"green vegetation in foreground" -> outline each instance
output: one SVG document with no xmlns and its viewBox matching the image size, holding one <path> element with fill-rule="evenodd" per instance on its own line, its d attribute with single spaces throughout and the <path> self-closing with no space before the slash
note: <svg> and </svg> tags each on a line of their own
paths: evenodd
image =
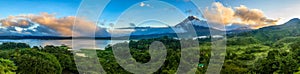
<svg viewBox="0 0 300 74">
<path fill-rule="evenodd" d="M 227 48 L 226 59 L 224 63 L 223 67 L 221 71 L 222 74 L 239 74 L 250 73 L 267 74 L 271 73 L 288 74 L 300 74 L 300 37 L 288 37 L 275 41 L 262 41 L 253 37 L 233 37 L 228 39 L 227 44 Z M 75 64 L 74 59 L 74 55 L 67 49 L 71 49 L 66 46 L 54 46 L 50 45 L 43 47 L 34 47 L 30 48 L 27 44 L 21 43 L 3 43 L 0 47 L 1 47 L 0 54 L 0 73 L 3 74 L 65 74 L 79 74 Z M 159 69 L 153 74 L 172 74 L 176 73 L 180 61 L 181 53 L 188 49 L 196 50 L 200 50 L 199 58 L 200 58 L 199 64 L 202 64 L 197 69 L 197 74 L 204 74 L 209 64 L 209 60 L 211 51 L 211 45 L 208 39 L 203 39 L 199 41 L 200 47 L 193 47 L 184 49 L 180 49 L 180 44 L 179 40 L 172 39 L 165 37 L 160 38 L 150 39 L 145 39 L 137 41 L 130 41 L 129 45 L 131 51 L 130 52 L 136 61 L 142 63 L 147 63 L 151 58 L 148 49 L 152 42 L 156 41 L 160 41 L 165 44 L 167 51 L 167 56 L 163 66 Z M 123 68 L 117 63 L 112 50 L 112 46 L 108 46 L 103 50 L 98 50 L 96 52 L 100 62 L 104 69 L 108 74 L 126 74 L 130 73 Z M 86 54 L 87 58 L 86 57 L 77 61 L 84 61 L 89 60 L 94 58 Z M 87 74 L 91 74 L 96 73 L 88 70 L 80 70 Z M 127 43 L 120 43 L 116 45 L 129 44 Z M 83 50 L 79 52 L 85 52 L 90 50 Z M 82 62 L 85 63 L 90 63 L 88 62 Z M 89 69 L 87 68 L 81 68 L 84 69 Z"/>
</svg>

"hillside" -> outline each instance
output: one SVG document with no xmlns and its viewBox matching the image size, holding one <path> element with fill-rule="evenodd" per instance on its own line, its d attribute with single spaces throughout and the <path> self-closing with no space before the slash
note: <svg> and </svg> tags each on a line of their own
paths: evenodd
<svg viewBox="0 0 300 74">
<path fill-rule="evenodd" d="M 266 27 L 259 29 L 251 31 L 238 34 L 228 35 L 230 37 L 234 36 L 249 37 L 254 37 L 260 40 L 265 40 L 276 41 L 281 39 L 285 37 L 295 37 L 300 36 L 300 19 L 296 18 L 292 19 L 285 23 L 281 25 L 277 25 L 268 27 Z"/>
</svg>

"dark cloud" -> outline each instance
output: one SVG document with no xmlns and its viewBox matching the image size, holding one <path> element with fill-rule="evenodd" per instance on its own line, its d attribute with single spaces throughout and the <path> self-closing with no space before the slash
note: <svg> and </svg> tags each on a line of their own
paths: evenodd
<svg viewBox="0 0 300 74">
<path fill-rule="evenodd" d="M 58 33 L 54 30 L 42 25 L 40 26 L 39 26 L 35 28 L 33 28 L 37 31 L 35 32 L 40 32 L 41 34 L 52 35 L 59 35 L 59 33 Z"/>
<path fill-rule="evenodd" d="M 135 27 L 136 27 L 136 24 L 132 23 L 129 23 L 130 26 Z"/>
</svg>

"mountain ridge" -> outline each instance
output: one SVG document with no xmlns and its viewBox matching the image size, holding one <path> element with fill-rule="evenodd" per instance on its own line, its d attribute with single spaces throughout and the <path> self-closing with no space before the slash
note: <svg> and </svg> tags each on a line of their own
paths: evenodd
<svg viewBox="0 0 300 74">
<path fill-rule="evenodd" d="M 229 37 L 241 36 L 244 37 L 250 37 L 248 36 L 254 37 L 260 40 L 267 40 L 276 41 L 282 39 L 280 38 L 289 37 L 295 37 L 300 36 L 300 19 L 298 18 L 294 18 L 285 23 L 284 24 L 271 26 L 265 27 L 258 29 L 247 32 L 244 32 L 242 33 L 229 35 Z"/>
</svg>

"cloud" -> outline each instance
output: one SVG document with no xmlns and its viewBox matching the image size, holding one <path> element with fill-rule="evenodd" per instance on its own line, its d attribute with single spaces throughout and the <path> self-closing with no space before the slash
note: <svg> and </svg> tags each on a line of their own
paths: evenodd
<svg viewBox="0 0 300 74">
<path fill-rule="evenodd" d="M 109 26 L 112 27 L 114 26 L 114 23 L 109 23 Z"/>
<path fill-rule="evenodd" d="M 190 9 L 188 9 L 190 10 L 186 10 L 185 13 L 188 13 L 190 14 L 194 11 Z"/>
<path fill-rule="evenodd" d="M 33 25 L 34 24 L 29 21 L 24 19 L 15 19 L 9 18 L 11 19 L 6 19 L 0 20 L 1 25 L 5 27 L 11 26 L 15 26 L 25 28 L 27 28 Z"/>
<path fill-rule="evenodd" d="M 143 2 L 142 3 L 141 1 L 140 6 L 143 7 L 145 6 L 150 7 L 150 4 L 146 4 Z"/>
<path fill-rule="evenodd" d="M 146 4 L 143 2 L 141 2 L 140 5 L 142 7 L 144 7 Z"/>
<path fill-rule="evenodd" d="M 226 24 L 224 25 L 230 24 L 234 17 L 234 13 L 235 14 L 233 9 L 231 8 L 224 7 L 222 4 L 217 2 L 218 3 L 213 3 L 212 6 L 212 8 L 210 9 L 207 8 L 204 12 L 203 14 L 204 18 L 205 18 L 209 21 L 215 23 L 222 24 Z"/>
<path fill-rule="evenodd" d="M 77 37 L 77 35 L 81 35 L 88 34 L 90 32 L 94 32 L 93 30 L 99 29 L 98 28 L 95 24 L 91 22 L 80 18 L 76 18 L 75 16 L 70 16 L 59 18 L 57 18 L 53 15 L 47 13 L 43 13 L 39 15 L 37 15 L 29 16 L 32 21 L 44 26 L 48 27 L 54 30 L 59 32 L 61 34 L 67 36 L 71 36 L 73 31 Z M 71 29 L 74 27 L 73 26 L 76 26 L 76 28 L 75 30 Z M 73 25 L 74 24 L 76 24 L 73 22 L 76 22 L 77 25 Z"/>
<path fill-rule="evenodd" d="M 132 23 L 129 23 L 130 26 L 135 27 L 136 27 L 136 24 Z"/>
<path fill-rule="evenodd" d="M 59 33 L 54 30 L 48 28 L 48 27 L 41 25 L 39 26 L 35 28 L 34 28 L 36 32 L 38 32 L 42 34 L 43 35 L 59 35 Z"/>
<path fill-rule="evenodd" d="M 108 30 L 112 37 L 126 36 L 130 36 L 129 35 L 136 30 L 133 29 L 110 29 Z"/>
<path fill-rule="evenodd" d="M 0 36 L 17 36 L 32 35 L 38 36 L 41 35 L 46 35 L 41 33 L 42 32 L 34 31 L 29 29 L 25 29 L 20 27 L 12 26 L 8 26 L 10 27 L 0 28 Z"/>
<path fill-rule="evenodd" d="M 35 29 L 41 32 L 54 34 L 56 34 L 52 32 L 54 31 L 63 36 L 72 36 L 73 32 L 74 34 L 74 36 L 91 36 L 95 34 L 96 32 L 101 33 L 103 32 L 98 32 L 97 31 L 106 31 L 101 28 L 97 26 L 92 22 L 84 19 L 82 18 L 77 18 L 74 16 L 70 16 L 58 18 L 54 16 L 56 15 L 46 13 L 42 13 L 38 15 L 35 15 L 31 14 L 27 15 L 11 16 L 6 19 L 2 22 L 2 26 L 7 27 L 12 26 L 16 26 L 20 27 L 25 26 L 27 26 L 23 28 L 27 28 L 28 24 L 25 22 L 38 24 L 41 25 L 35 28 Z M 17 21 L 15 22 L 8 22 L 7 24 L 7 21 L 15 21 L 11 19 L 17 19 L 20 18 L 24 18 L 28 20 Z M 73 25 L 76 23 L 78 25 Z M 72 28 L 75 27 L 77 28 Z M 99 35 L 101 34 L 96 34 Z"/>
<path fill-rule="evenodd" d="M 275 19 L 277 20 L 267 18 L 261 10 L 257 9 L 250 9 L 243 5 L 234 8 L 228 7 L 223 6 L 221 3 L 217 2 L 216 2 L 214 3 L 213 3 L 211 8 L 206 8 L 206 9 L 203 14 L 203 17 L 206 18 L 209 22 L 217 24 L 221 24 L 226 25 L 235 24 L 248 25 L 252 28 L 255 29 L 267 26 L 276 25 L 276 24 L 279 20 L 280 19 Z"/>
</svg>

